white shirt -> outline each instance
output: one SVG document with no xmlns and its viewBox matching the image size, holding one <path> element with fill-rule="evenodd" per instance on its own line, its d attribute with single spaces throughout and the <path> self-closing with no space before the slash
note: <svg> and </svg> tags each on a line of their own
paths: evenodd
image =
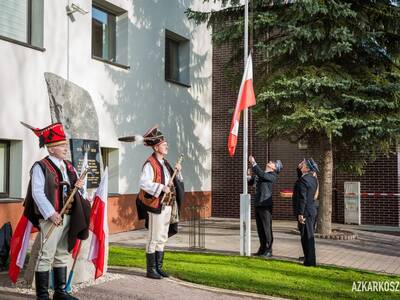
<svg viewBox="0 0 400 300">
<path fill-rule="evenodd" d="M 167 185 L 170 179 L 170 174 L 163 160 L 158 159 L 163 168 L 165 179 L 165 184 L 157 183 L 153 181 L 154 179 L 154 172 L 150 162 L 147 162 L 144 166 L 140 177 L 139 184 L 140 188 L 149 194 L 155 197 L 159 197 L 159 196 L 163 189 L 165 185 Z M 180 173 L 179 174 L 178 172 L 177 177 L 181 182 L 183 179 Z"/>
<path fill-rule="evenodd" d="M 46 220 L 56 212 L 53 206 L 46 196 L 44 191 L 45 179 L 44 174 L 39 164 L 35 164 L 32 170 L 31 178 L 32 178 L 31 185 L 32 183 L 32 195 L 35 202 L 42 216 Z M 59 168 L 61 172 L 63 177 L 63 181 L 70 182 L 67 174 L 66 166 L 63 160 L 57 158 L 53 156 L 49 156 L 50 160 Z"/>
</svg>

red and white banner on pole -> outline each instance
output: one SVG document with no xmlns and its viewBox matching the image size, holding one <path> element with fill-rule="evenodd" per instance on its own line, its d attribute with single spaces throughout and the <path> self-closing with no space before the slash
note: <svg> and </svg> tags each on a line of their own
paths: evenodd
<svg viewBox="0 0 400 300">
<path fill-rule="evenodd" d="M 32 232 L 38 232 L 37 228 L 33 227 L 32 223 L 23 215 L 22 215 L 18 223 L 15 231 L 12 237 L 10 244 L 10 262 L 8 275 L 12 282 L 16 283 L 18 277 L 21 269 L 23 268 L 24 264 L 29 243 L 30 236 Z"/>
<path fill-rule="evenodd" d="M 77 239 L 76 243 L 72 251 L 72 257 L 76 260 L 79 254 L 80 249 L 82 241 L 79 239 Z M 88 153 L 89 152 L 85 151 L 84 158 L 81 167 L 80 174 L 78 175 L 79 177 L 81 176 L 88 166 Z M 85 176 L 84 180 L 84 184 L 82 188 L 80 189 L 81 191 L 83 190 L 82 194 L 83 198 L 86 198 L 86 200 L 88 196 L 87 189 L 87 176 Z M 90 199 L 89 199 L 87 200 L 92 200 Z"/>
<path fill-rule="evenodd" d="M 241 113 L 244 109 L 255 105 L 256 103 L 255 95 L 253 87 L 253 74 L 252 59 L 251 54 L 248 57 L 240 88 L 236 105 L 231 123 L 230 131 L 228 141 L 228 150 L 231 157 L 234 155 L 237 143 L 238 132 L 239 128 L 240 116 Z"/>
<path fill-rule="evenodd" d="M 366 196 L 383 197 L 399 197 L 400 195 L 399 193 L 386 193 L 368 192 L 361 192 L 360 194 L 356 193 L 346 193 L 343 195 L 348 196 L 358 196 L 358 195 L 362 196 Z"/>
<path fill-rule="evenodd" d="M 109 232 L 107 218 L 107 209 L 108 187 L 108 169 L 106 168 L 102 177 L 99 187 L 97 188 L 91 212 L 89 229 L 93 232 L 92 237 L 88 260 L 92 261 L 95 267 L 95 279 L 103 275 L 105 269 L 105 259 L 108 247 L 108 240 Z"/>
<path fill-rule="evenodd" d="M 400 193 L 389 193 L 381 192 L 383 193 L 377 192 L 370 192 L 352 193 L 353 192 L 344 193 L 340 191 L 337 191 L 345 196 L 349 196 L 374 197 L 400 197 Z M 292 189 L 282 189 L 280 192 L 280 196 L 284 198 L 287 198 L 292 197 L 293 191 Z"/>
</svg>

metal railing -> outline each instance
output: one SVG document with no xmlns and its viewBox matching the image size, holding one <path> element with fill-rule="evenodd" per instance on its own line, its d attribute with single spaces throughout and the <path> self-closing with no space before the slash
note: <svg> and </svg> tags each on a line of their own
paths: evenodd
<svg viewBox="0 0 400 300">
<path fill-rule="evenodd" d="M 195 204 L 187 207 L 188 214 L 189 228 L 189 250 L 205 250 L 205 215 L 207 207 L 203 205 L 199 204 Z"/>
</svg>

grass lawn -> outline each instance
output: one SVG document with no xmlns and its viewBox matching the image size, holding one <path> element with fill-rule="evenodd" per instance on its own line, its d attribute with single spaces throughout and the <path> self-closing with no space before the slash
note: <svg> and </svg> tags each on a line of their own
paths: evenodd
<svg viewBox="0 0 400 300">
<path fill-rule="evenodd" d="M 394 292 L 358 292 L 352 291 L 353 282 L 362 281 L 390 281 L 399 284 L 398 289 L 400 290 L 400 276 L 388 276 L 346 268 L 340 268 L 324 266 L 313 268 L 308 268 L 293 262 L 274 260 L 266 260 L 258 258 L 210 254 L 179 252 L 166 252 L 164 266 L 166 271 L 175 277 L 187 281 L 217 287 L 296 299 L 400 299 L 400 291 Z M 143 249 L 110 246 L 109 265 L 145 268 L 145 254 Z"/>
</svg>

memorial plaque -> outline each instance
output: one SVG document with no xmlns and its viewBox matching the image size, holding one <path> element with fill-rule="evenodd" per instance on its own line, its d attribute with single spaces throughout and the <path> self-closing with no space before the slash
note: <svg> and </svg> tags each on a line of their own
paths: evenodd
<svg viewBox="0 0 400 300">
<path fill-rule="evenodd" d="M 99 185 L 101 177 L 100 170 L 100 161 L 99 146 L 99 142 L 95 140 L 77 139 L 70 139 L 71 155 L 72 162 L 75 167 L 79 173 L 81 169 L 84 158 L 85 152 L 89 153 L 88 154 L 88 165 L 90 169 L 87 179 L 87 188 L 97 188 Z"/>
</svg>

